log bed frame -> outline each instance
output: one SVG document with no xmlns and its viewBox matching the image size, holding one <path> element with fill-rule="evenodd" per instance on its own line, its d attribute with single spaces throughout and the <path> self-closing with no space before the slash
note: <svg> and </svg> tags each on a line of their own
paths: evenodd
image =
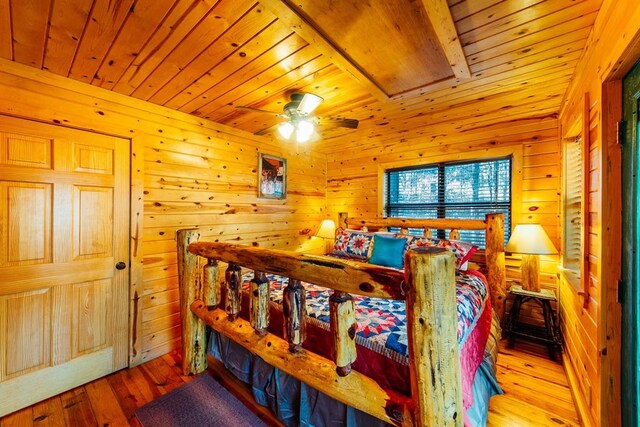
<svg viewBox="0 0 640 427">
<path fill-rule="evenodd" d="M 462 426 L 464 421 L 457 330 L 455 279 L 455 255 L 439 247 L 406 251 L 404 272 L 370 264 L 322 256 L 224 243 L 198 242 L 198 229 L 178 230 L 177 237 L 180 296 L 181 300 L 183 369 L 184 375 L 201 373 L 207 366 L 206 324 L 235 341 L 270 364 L 336 399 L 394 425 L 443 426 Z M 410 376 L 412 397 L 406 399 L 391 395 L 370 378 L 351 369 L 351 363 L 356 359 L 354 302 L 351 294 L 405 300 L 406 305 Z M 438 229 L 486 229 L 486 266 L 493 307 L 501 318 L 504 307 L 505 282 L 504 241 L 504 220 L 502 214 L 488 214 L 485 220 L 378 218 L 369 221 L 340 214 L 340 225 L 344 227 L 380 229 L 399 227 L 404 232 L 409 228 Z M 330 299 L 330 323 L 334 344 L 334 362 L 302 348 L 305 337 L 305 294 L 300 280 L 333 289 Z M 269 320 L 269 285 L 265 273 L 290 277 L 289 284 L 284 290 L 285 340 L 266 331 Z M 242 280 L 240 266 L 256 271 L 250 285 L 250 321 L 239 318 Z M 220 308 L 222 286 L 226 287 L 224 308 Z M 219 260 L 229 265 L 224 272 Z"/>
</svg>

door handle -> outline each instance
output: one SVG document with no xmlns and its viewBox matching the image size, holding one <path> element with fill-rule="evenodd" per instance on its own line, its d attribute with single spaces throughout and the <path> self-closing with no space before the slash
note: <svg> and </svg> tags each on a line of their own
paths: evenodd
<svg viewBox="0 0 640 427">
<path fill-rule="evenodd" d="M 126 263 L 121 261 L 115 265 L 115 268 L 118 270 L 122 270 L 126 268 Z"/>
</svg>

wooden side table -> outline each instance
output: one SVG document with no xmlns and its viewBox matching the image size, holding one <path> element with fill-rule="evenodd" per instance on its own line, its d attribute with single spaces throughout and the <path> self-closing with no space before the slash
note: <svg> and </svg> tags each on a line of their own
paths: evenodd
<svg viewBox="0 0 640 427">
<path fill-rule="evenodd" d="M 536 292 L 523 289 L 521 285 L 512 285 L 508 291 L 515 297 L 507 321 L 505 328 L 505 333 L 509 340 L 509 348 L 514 346 L 516 338 L 521 337 L 540 342 L 548 346 L 550 358 L 555 360 L 555 352 L 561 350 L 561 339 L 556 325 L 554 312 L 551 306 L 551 301 L 556 301 L 556 295 L 550 290 L 546 289 Z M 519 318 L 521 306 L 530 301 L 534 302 L 542 307 L 544 320 L 545 324 L 543 328 L 519 322 Z"/>
</svg>

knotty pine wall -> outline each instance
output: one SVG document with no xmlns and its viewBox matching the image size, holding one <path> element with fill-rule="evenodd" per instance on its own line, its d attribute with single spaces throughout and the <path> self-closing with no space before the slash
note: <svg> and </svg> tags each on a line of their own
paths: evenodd
<svg viewBox="0 0 640 427">
<path fill-rule="evenodd" d="M 541 223 L 556 247 L 561 249 L 560 208 L 561 170 L 559 130 L 559 123 L 555 116 L 526 120 L 504 121 L 475 130 L 458 132 L 450 127 L 431 125 L 411 130 L 422 135 L 399 141 L 386 141 L 381 137 L 366 141 L 344 139 L 334 144 L 335 148 L 327 153 L 327 211 L 331 217 L 337 217 L 339 212 L 345 211 L 354 216 L 370 216 L 382 213 L 383 207 L 382 173 L 385 169 L 446 161 L 513 156 L 512 195 L 513 223 Z M 542 256 L 541 261 L 541 286 L 557 291 L 557 256 Z M 519 279 L 519 257 L 507 257 L 507 278 Z M 522 312 L 523 318 L 531 317 L 533 321 L 541 321 L 542 317 L 538 310 L 526 305 Z"/>
<path fill-rule="evenodd" d="M 617 282 L 620 277 L 621 267 L 620 237 L 621 233 L 621 204 L 620 149 L 616 144 L 616 122 L 621 119 L 621 88 L 620 81 L 640 57 L 640 4 L 635 2 L 604 0 L 574 78 L 567 92 L 561 112 L 561 125 L 563 130 L 567 129 L 583 115 L 588 115 L 589 129 L 588 234 L 588 262 L 586 278 L 587 297 L 579 294 L 571 284 L 563 278 L 560 285 L 562 303 L 561 326 L 565 339 L 571 380 L 579 410 L 585 426 L 621 426 L 620 409 L 620 359 L 621 321 L 620 306 L 617 301 Z M 589 111 L 585 114 L 582 107 L 584 98 L 588 99 Z"/>
<path fill-rule="evenodd" d="M 137 364 L 165 353 L 179 345 L 180 337 L 175 231 L 180 228 L 199 227 L 203 238 L 295 250 L 315 251 L 323 249 L 324 242 L 311 236 L 325 216 L 326 157 L 288 150 L 262 138 L 190 116 L 0 59 L 0 113 L 130 138 L 132 145 L 132 281 L 131 300 L 133 344 L 131 362 Z M 287 200 L 257 199 L 257 179 L 258 151 L 286 157 L 289 168 Z"/>
</svg>

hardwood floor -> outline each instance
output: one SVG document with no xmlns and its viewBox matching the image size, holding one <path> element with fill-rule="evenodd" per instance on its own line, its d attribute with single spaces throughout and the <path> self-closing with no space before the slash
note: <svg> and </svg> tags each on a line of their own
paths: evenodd
<svg viewBox="0 0 640 427">
<path fill-rule="evenodd" d="M 134 368 L 123 370 L 9 415 L 0 419 L 0 427 L 18 426 L 22 427 L 63 426 L 77 427 L 88 426 L 139 426 L 133 413 L 139 407 L 193 379 L 180 374 L 178 353 L 171 353 Z M 555 362 L 548 359 L 544 348 L 519 342 L 514 350 L 505 348 L 503 340 L 498 361 L 498 379 L 505 393 L 491 399 L 488 426 L 578 426 L 579 422 L 568 386 L 564 370 L 560 362 Z M 223 377 L 222 384 L 231 379 Z"/>
<path fill-rule="evenodd" d="M 489 410 L 488 426 L 579 426 L 580 424 L 573 400 L 564 368 L 561 362 L 549 360 L 545 347 L 521 342 L 517 343 L 514 349 L 506 348 L 507 340 L 502 340 L 500 344 L 500 351 L 497 364 L 497 378 L 505 394 L 491 398 Z"/>
</svg>

